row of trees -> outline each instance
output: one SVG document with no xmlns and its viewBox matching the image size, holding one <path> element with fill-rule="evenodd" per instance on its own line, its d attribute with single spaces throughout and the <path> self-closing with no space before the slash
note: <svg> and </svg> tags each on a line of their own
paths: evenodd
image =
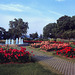
<svg viewBox="0 0 75 75">
<path fill-rule="evenodd" d="M 46 38 L 50 37 L 53 38 L 75 38 L 75 16 L 71 16 L 73 17 L 67 16 L 66 15 L 61 17 L 57 20 L 57 23 L 50 23 L 43 28 L 43 37 Z M 9 21 L 9 29 L 7 32 L 4 28 L 0 27 L 0 40 L 3 36 L 5 38 L 3 39 L 13 38 L 14 39 L 19 37 L 23 35 L 26 35 L 27 31 L 28 28 L 29 30 L 28 22 L 24 22 L 23 19 L 20 18 L 18 19 L 15 18 L 13 21 Z M 30 34 L 30 37 L 33 39 L 38 38 L 38 33 L 37 32 L 35 33 Z M 42 35 L 40 35 L 40 38 L 42 38 Z"/>
<path fill-rule="evenodd" d="M 21 18 L 17 19 L 16 18 L 12 21 L 9 21 L 9 30 L 7 31 L 2 27 L 0 27 L 0 39 L 7 39 L 11 38 L 12 39 L 13 38 L 14 39 L 22 36 L 23 34 L 25 38 L 27 31 L 28 28 L 29 30 L 28 22 L 24 22 Z M 37 38 L 38 38 L 38 33 L 37 32 L 35 33 L 30 34 L 30 38 L 34 39 Z M 42 38 L 42 35 L 40 35 L 40 38 Z"/>
<path fill-rule="evenodd" d="M 69 17 L 71 16 L 65 16 L 67 15 L 60 17 L 57 21 L 57 23 L 50 23 L 43 28 L 43 36 L 46 38 L 50 37 L 53 38 L 75 38 L 75 16 Z"/>
</svg>

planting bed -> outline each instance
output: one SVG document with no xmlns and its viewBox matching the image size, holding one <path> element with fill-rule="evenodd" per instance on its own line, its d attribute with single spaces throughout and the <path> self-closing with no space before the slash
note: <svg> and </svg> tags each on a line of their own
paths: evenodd
<svg viewBox="0 0 75 75">
<path fill-rule="evenodd" d="M 44 50 L 48 52 L 48 51 L 51 52 L 49 51 L 54 51 L 53 55 L 54 54 L 57 55 L 61 55 L 72 58 L 75 58 L 75 43 L 73 42 L 67 43 L 59 41 L 60 42 L 52 41 L 42 41 L 41 43 L 37 43 L 31 44 L 31 47 L 37 48 L 41 48 L 39 49 Z"/>
<path fill-rule="evenodd" d="M 12 62 L 13 63 L 22 63 L 31 62 L 32 59 L 31 58 L 32 55 L 34 56 L 34 54 L 32 54 L 34 52 L 32 50 L 31 53 L 28 51 L 26 51 L 26 48 L 20 47 L 20 49 L 18 49 L 14 47 L 15 48 L 8 46 L 0 46 L 0 64 L 8 63 Z"/>
</svg>

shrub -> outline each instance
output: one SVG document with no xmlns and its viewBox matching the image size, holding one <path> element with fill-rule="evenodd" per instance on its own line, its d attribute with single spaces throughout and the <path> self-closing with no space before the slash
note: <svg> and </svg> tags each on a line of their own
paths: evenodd
<svg viewBox="0 0 75 75">
<path fill-rule="evenodd" d="M 30 51 L 26 51 L 26 48 L 20 47 L 20 50 L 9 47 L 9 48 L 5 46 L 4 45 L 4 49 L 3 47 L 1 48 L 0 49 L 0 63 L 14 62 L 18 62 L 23 63 L 32 61 L 31 60 L 31 56 L 32 54 L 28 52 Z"/>
<path fill-rule="evenodd" d="M 71 47 L 67 46 L 65 47 L 64 47 L 60 50 L 56 51 L 56 54 L 59 55 L 59 54 L 64 55 L 67 57 L 75 58 L 75 47 L 74 49 Z"/>
</svg>

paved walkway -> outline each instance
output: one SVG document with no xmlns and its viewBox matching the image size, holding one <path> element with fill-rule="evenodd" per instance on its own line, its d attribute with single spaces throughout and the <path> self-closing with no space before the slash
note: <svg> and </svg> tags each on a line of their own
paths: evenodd
<svg viewBox="0 0 75 75">
<path fill-rule="evenodd" d="M 45 54 L 35 51 L 32 52 L 35 54 L 34 59 L 35 57 L 38 61 L 42 61 L 42 63 L 44 63 L 53 68 L 57 70 L 61 73 L 65 75 L 75 75 L 75 63 L 70 62 L 63 59 L 58 58 L 51 56 L 49 56 Z M 32 51 L 28 49 L 26 49 L 29 51 Z"/>
</svg>

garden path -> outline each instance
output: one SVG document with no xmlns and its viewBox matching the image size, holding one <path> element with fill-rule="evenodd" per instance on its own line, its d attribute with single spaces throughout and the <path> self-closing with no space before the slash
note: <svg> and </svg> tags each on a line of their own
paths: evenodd
<svg viewBox="0 0 75 75">
<path fill-rule="evenodd" d="M 75 75 L 75 63 L 67 61 L 66 60 L 55 57 L 47 55 L 43 53 L 41 53 L 37 51 L 32 50 L 34 51 L 32 52 L 36 55 L 32 57 L 36 58 L 38 61 L 42 61 L 41 62 L 46 64 L 51 67 L 55 69 L 61 73 L 65 75 Z M 27 48 L 29 49 L 26 48 L 26 50 L 31 51 L 31 49 Z"/>
</svg>

